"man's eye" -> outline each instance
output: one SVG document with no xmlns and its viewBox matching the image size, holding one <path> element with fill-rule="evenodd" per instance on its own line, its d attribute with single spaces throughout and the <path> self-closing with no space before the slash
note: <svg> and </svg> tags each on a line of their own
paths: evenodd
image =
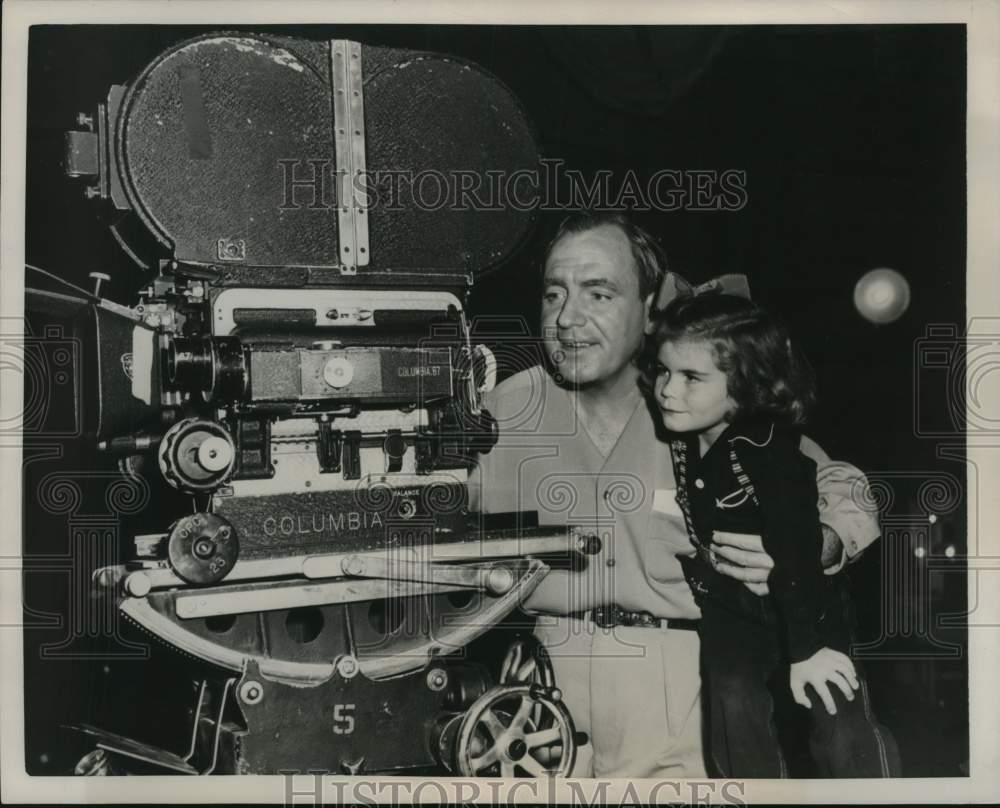
<svg viewBox="0 0 1000 808">
<path fill-rule="evenodd" d="M 543 301 L 547 303 L 554 303 L 561 299 L 562 295 L 561 291 L 557 290 L 551 290 L 543 293 Z"/>
<path fill-rule="evenodd" d="M 591 294 L 592 299 L 602 302 L 607 301 L 611 299 L 611 295 L 605 292 L 597 291 L 592 291 Z"/>
</svg>

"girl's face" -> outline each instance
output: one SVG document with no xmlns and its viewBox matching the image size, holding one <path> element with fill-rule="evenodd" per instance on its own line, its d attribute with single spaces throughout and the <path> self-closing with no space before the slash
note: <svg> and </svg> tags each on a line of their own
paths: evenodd
<svg viewBox="0 0 1000 808">
<path fill-rule="evenodd" d="M 654 390 L 665 428 L 675 432 L 699 432 L 713 439 L 725 430 L 731 412 L 735 410 L 735 403 L 728 394 L 726 374 L 716 366 L 711 346 L 705 341 L 664 342 L 658 353 L 657 376 Z"/>
</svg>

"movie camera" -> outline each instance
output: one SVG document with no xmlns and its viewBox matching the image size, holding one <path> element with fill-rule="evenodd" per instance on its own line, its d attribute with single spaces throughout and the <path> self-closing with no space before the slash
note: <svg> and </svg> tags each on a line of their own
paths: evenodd
<svg viewBox="0 0 1000 808">
<path fill-rule="evenodd" d="M 95 572 L 94 583 L 129 621 L 208 671 L 194 684 L 189 749 L 171 751 L 84 724 L 98 748 L 79 763 L 78 773 L 273 773 L 285 770 L 366 773 L 442 768 L 466 776 L 568 774 L 578 738 L 541 648 L 516 642 L 497 676 L 461 652 L 515 609 L 553 565 L 598 552 L 599 540 L 575 528 L 539 527 L 531 514 L 482 515 L 468 512 L 468 470 L 497 441 L 497 425 L 481 401 L 496 380 L 496 362 L 488 349 L 472 344 L 463 307 L 475 278 L 508 258 L 528 236 L 532 218 L 525 210 L 424 206 L 415 177 L 452 170 L 512 173 L 537 167 L 538 153 L 530 125 L 511 91 L 477 66 L 449 57 L 337 40 L 315 41 L 265 35 L 217 33 L 180 43 L 158 56 L 128 86 L 118 86 L 66 136 L 66 173 L 86 181 L 85 194 L 113 214 L 112 233 L 144 279 L 137 301 L 128 306 L 100 297 L 101 276 L 78 320 L 78 336 L 87 355 L 86 434 L 130 474 L 143 462 L 190 502 L 190 511 L 135 538 L 130 560 Z M 391 204 L 380 195 L 380 171 L 392 176 Z"/>
</svg>

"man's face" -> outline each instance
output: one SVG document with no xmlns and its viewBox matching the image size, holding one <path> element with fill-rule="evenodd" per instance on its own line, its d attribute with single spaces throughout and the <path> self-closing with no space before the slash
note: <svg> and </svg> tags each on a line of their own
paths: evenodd
<svg viewBox="0 0 1000 808">
<path fill-rule="evenodd" d="M 545 266 L 541 320 L 543 336 L 547 352 L 558 374 L 572 385 L 610 384 L 628 372 L 632 359 L 640 348 L 653 295 L 640 299 L 638 272 L 628 239 L 615 225 L 603 225 L 591 230 L 564 236 L 552 249 Z"/>
</svg>

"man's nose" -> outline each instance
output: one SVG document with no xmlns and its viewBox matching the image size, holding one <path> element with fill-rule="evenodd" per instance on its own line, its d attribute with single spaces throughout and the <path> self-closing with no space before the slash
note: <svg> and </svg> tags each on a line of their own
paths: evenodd
<svg viewBox="0 0 1000 808">
<path fill-rule="evenodd" d="M 578 299 L 573 295 L 567 295 L 561 305 L 557 319 L 557 326 L 561 329 L 566 329 L 583 324 L 584 320 Z"/>
</svg>

